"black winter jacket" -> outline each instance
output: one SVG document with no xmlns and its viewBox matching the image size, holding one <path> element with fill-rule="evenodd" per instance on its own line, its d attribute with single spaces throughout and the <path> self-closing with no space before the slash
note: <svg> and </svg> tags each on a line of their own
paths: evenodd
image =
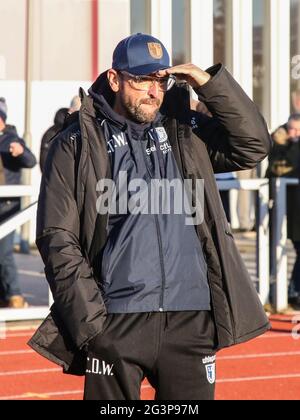
<svg viewBox="0 0 300 420">
<path fill-rule="evenodd" d="M 99 215 L 96 211 L 96 201 L 101 198 L 101 193 L 95 189 L 98 180 L 112 177 L 104 134 L 98 119 L 92 98 L 87 96 L 81 91 L 82 105 L 79 115 L 79 120 L 70 125 L 55 141 L 50 150 L 40 192 L 37 225 L 37 244 L 45 264 L 45 270 L 55 301 L 50 314 L 29 342 L 30 346 L 42 355 L 62 366 L 65 372 L 84 375 L 86 345 L 96 334 L 101 334 L 106 317 L 106 310 L 100 290 L 101 272 L 99 265 L 99 255 L 106 241 L 107 215 Z M 246 341 L 262 334 L 269 329 L 269 324 L 253 284 L 237 249 L 224 212 L 213 173 L 227 172 L 254 168 L 270 152 L 271 142 L 265 122 L 255 105 L 223 66 L 217 65 L 207 70 L 212 76 L 211 80 L 196 92 L 214 117 L 190 113 L 187 90 L 177 86 L 167 93 L 161 112 L 167 117 L 164 124 L 179 168 L 184 179 L 203 179 L 205 187 L 204 222 L 196 227 L 198 237 L 206 256 L 213 314 L 216 326 L 219 349 Z M 106 75 L 102 74 L 92 88 L 105 95 L 108 101 L 112 100 L 110 89 L 105 85 Z"/>
</svg>

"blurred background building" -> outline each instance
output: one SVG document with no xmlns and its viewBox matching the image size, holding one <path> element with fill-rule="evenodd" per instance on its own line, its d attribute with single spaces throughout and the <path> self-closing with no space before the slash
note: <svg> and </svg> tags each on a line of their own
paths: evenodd
<svg viewBox="0 0 300 420">
<path fill-rule="evenodd" d="M 100 72 L 110 67 L 112 52 L 117 42 L 122 38 L 136 32 L 146 32 L 158 37 L 163 41 L 171 53 L 174 64 L 191 61 L 204 69 L 217 62 L 223 62 L 263 112 L 271 131 L 286 121 L 291 111 L 291 93 L 300 87 L 300 0 L 0 0 L 0 95 L 6 98 L 9 109 L 8 120 L 16 125 L 20 134 L 27 130 L 26 138 L 38 158 L 42 134 L 51 125 L 55 112 L 62 107 L 69 107 L 70 99 L 77 93 L 80 86 L 87 89 Z M 40 174 L 38 166 L 32 172 L 31 181 L 38 186 Z M 28 90 L 26 102 L 26 77 Z M 24 111 L 27 102 L 27 115 Z"/>
</svg>

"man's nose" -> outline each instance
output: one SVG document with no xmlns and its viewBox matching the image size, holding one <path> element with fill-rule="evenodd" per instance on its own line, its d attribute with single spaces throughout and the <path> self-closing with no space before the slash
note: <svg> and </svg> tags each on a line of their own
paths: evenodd
<svg viewBox="0 0 300 420">
<path fill-rule="evenodd" d="M 159 94 L 159 85 L 158 83 L 154 81 L 149 88 L 148 93 L 151 97 L 158 98 Z"/>
</svg>

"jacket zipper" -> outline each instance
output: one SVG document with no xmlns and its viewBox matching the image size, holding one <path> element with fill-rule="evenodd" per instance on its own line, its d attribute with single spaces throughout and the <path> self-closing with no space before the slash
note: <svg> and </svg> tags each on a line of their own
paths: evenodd
<svg viewBox="0 0 300 420">
<path fill-rule="evenodd" d="M 176 133 L 180 159 L 182 167 L 182 171 L 185 177 L 186 175 L 186 167 L 184 163 L 184 157 L 183 159 L 184 154 L 181 147 L 179 136 L 179 127 L 177 123 L 177 128 Z M 229 303 L 229 312 L 232 328 L 232 334 L 234 343 L 236 343 L 236 334 L 235 327 L 233 319 L 233 315 Z M 212 312 L 215 313 L 215 309 L 214 308 L 216 307 L 213 293 L 211 292 L 210 295 L 211 296 Z M 216 322 L 215 322 L 218 341 L 220 344 L 220 336 L 218 327 Z M 210 291 L 212 290 L 210 277 L 207 275 L 208 284 L 210 289 Z M 196 229 L 196 233 L 198 237 L 201 246 L 202 248 L 202 244 L 201 239 L 198 232 L 198 229 Z M 203 250 L 203 255 L 205 255 L 205 259 L 207 262 L 206 256 L 204 251 Z M 209 272 L 209 268 L 207 264 L 207 268 Z M 227 300 L 228 302 L 228 299 L 226 295 Z M 216 319 L 215 314 L 214 317 Z M 228 234 L 228 232 L 225 233 Z M 227 291 L 226 294 L 227 296 Z"/>
<path fill-rule="evenodd" d="M 160 262 L 162 279 L 162 287 L 159 304 L 159 311 L 162 312 L 164 311 L 164 292 L 166 283 L 166 279 L 164 263 L 163 252 L 161 233 L 159 225 L 158 218 L 156 214 L 154 214 L 155 223 L 156 227 L 158 241 L 159 253 Z M 153 179 L 153 176 L 148 166 L 148 164 L 146 160 L 141 141 L 139 141 L 144 161 L 150 179 Z"/>
<path fill-rule="evenodd" d="M 155 216 L 155 220 L 157 232 L 159 248 L 160 261 L 162 278 L 162 289 L 160 298 L 159 311 L 162 312 L 164 311 L 164 293 L 166 282 L 165 270 L 164 266 L 163 253 L 162 245 L 161 232 L 159 226 L 158 219 L 157 215 L 153 215 Z"/>
</svg>

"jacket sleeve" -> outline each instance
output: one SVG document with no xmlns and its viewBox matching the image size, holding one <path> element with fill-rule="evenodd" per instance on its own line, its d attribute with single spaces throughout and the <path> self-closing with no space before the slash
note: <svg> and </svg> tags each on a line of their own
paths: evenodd
<svg viewBox="0 0 300 420">
<path fill-rule="evenodd" d="M 267 156 L 271 149 L 272 142 L 265 122 L 257 107 L 246 94 L 223 65 L 219 64 L 207 70 L 212 77 L 207 83 L 200 88 L 196 90 L 200 101 L 204 102 L 210 112 L 213 116 L 212 118 L 202 114 L 198 114 L 198 118 L 194 119 L 196 128 L 194 130 L 195 134 L 201 138 L 206 144 L 213 167 L 215 172 L 228 172 L 249 169 L 253 168 Z"/>
<path fill-rule="evenodd" d="M 42 180 L 39 198 L 37 220 L 37 245 L 45 265 L 45 274 L 53 295 L 55 308 L 74 343 L 79 349 L 83 348 L 93 337 L 102 331 L 106 313 L 105 306 L 99 289 L 93 276 L 93 272 L 84 254 L 79 242 L 80 220 L 75 199 L 75 168 L 74 147 L 69 139 L 63 139 L 60 135 L 54 142 L 49 151 Z"/>
<path fill-rule="evenodd" d="M 20 168 L 26 168 L 30 169 L 34 167 L 35 166 L 37 162 L 35 157 L 31 151 L 30 150 L 26 145 L 23 139 L 17 139 L 16 141 L 22 145 L 24 149 L 24 153 L 16 158 L 15 158 Z"/>
</svg>

